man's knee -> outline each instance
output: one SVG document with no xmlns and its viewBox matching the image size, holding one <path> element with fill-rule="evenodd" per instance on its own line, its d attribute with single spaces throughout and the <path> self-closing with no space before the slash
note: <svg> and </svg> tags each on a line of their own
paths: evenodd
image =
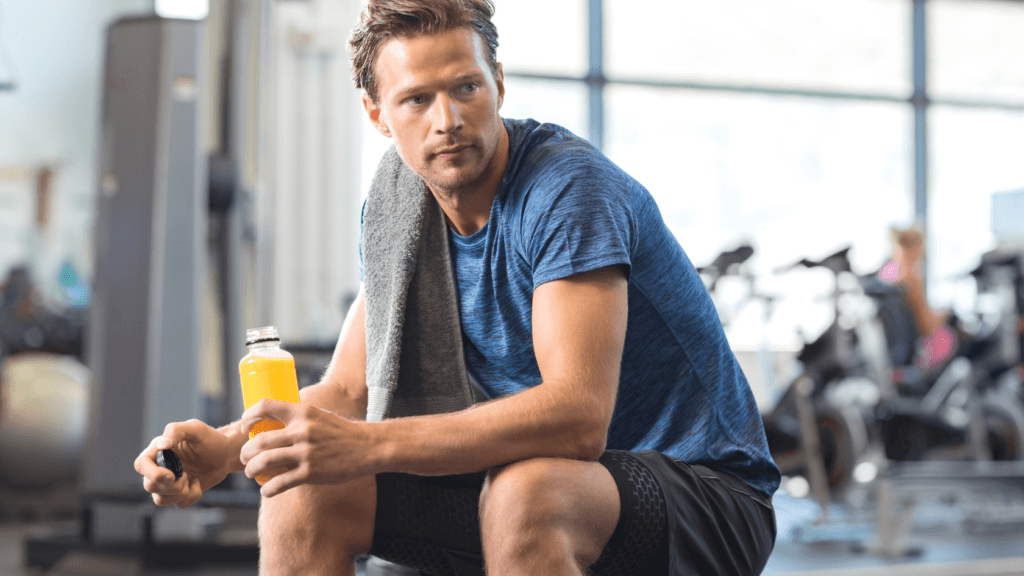
<svg viewBox="0 0 1024 576">
<path fill-rule="evenodd" d="M 261 504 L 258 526 L 261 548 L 261 557 L 274 558 L 286 566 L 298 568 L 295 563 L 315 560 L 331 566 L 368 551 L 372 540 L 376 499 L 375 478 L 369 477 L 338 485 L 323 486 L 305 485 L 294 488 L 271 498 L 264 498 Z"/>
<path fill-rule="evenodd" d="M 588 565 L 598 558 L 617 522 L 619 511 L 618 491 L 611 476 L 600 463 L 551 458 L 537 458 L 511 464 L 490 472 L 481 491 L 480 518 L 485 556 L 495 556 L 507 561 L 523 555 L 546 554 L 571 557 L 582 566 Z"/>
<path fill-rule="evenodd" d="M 565 487 L 564 479 L 560 478 L 559 460 L 551 458 L 537 458 L 514 463 L 493 470 L 488 474 L 481 492 L 480 505 L 481 520 L 483 524 L 503 523 L 506 528 L 532 524 L 552 526 L 565 511 L 568 502 L 562 493 Z"/>
</svg>

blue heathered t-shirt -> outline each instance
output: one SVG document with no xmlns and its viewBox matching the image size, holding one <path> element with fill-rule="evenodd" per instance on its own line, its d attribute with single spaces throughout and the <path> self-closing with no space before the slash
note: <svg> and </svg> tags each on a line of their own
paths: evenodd
<svg viewBox="0 0 1024 576">
<path fill-rule="evenodd" d="M 468 370 L 490 399 L 519 392 L 542 382 L 534 352 L 531 323 L 533 290 L 543 283 L 611 265 L 624 265 L 628 275 L 628 319 L 618 392 L 606 448 L 636 451 L 653 449 L 693 464 L 708 464 L 736 475 L 769 496 L 779 487 L 780 473 L 770 457 L 759 412 L 748 384 L 730 348 L 712 302 L 698 274 L 660 216 L 660 212 L 648 191 L 584 140 L 556 125 L 505 119 L 510 144 L 509 161 L 485 227 L 468 237 L 449 233 L 458 287 L 465 356 Z"/>
</svg>

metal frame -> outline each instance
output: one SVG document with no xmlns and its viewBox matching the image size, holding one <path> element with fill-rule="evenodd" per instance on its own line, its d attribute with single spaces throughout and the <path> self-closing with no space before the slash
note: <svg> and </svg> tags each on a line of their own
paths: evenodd
<svg viewBox="0 0 1024 576">
<path fill-rule="evenodd" d="M 605 129 L 605 107 L 603 94 L 606 84 L 615 84 L 658 88 L 749 93 L 827 99 L 874 101 L 908 104 L 912 107 L 914 118 L 914 195 L 915 215 L 926 233 L 929 200 L 927 128 L 929 108 L 934 104 L 967 108 L 982 108 L 1024 111 L 1024 102 L 1012 102 L 991 100 L 937 99 L 930 98 L 927 88 L 927 0 L 910 0 L 912 12 L 912 69 L 913 91 L 909 98 L 872 93 L 784 88 L 755 84 L 719 84 L 696 81 L 672 81 L 642 78 L 608 78 L 604 71 L 604 53 L 603 0 L 588 0 L 588 72 L 584 77 L 550 74 L 506 72 L 506 76 L 538 80 L 583 82 L 588 87 L 588 138 L 598 149 L 603 149 Z"/>
</svg>

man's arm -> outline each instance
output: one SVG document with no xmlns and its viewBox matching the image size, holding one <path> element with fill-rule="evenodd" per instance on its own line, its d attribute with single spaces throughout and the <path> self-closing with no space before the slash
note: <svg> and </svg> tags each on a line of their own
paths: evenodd
<svg viewBox="0 0 1024 576">
<path fill-rule="evenodd" d="M 381 422 L 371 432 L 381 453 L 380 471 L 397 471 L 421 474 L 453 474 L 477 471 L 532 457 L 557 457 L 595 461 L 603 452 L 615 402 L 627 319 L 627 282 L 621 270 L 607 268 L 540 285 L 534 293 L 532 319 L 534 348 L 543 383 L 517 394 L 478 405 L 453 414 L 398 419 Z"/>
<path fill-rule="evenodd" d="M 350 420 L 365 420 L 367 403 L 365 330 L 365 297 L 361 288 L 345 319 L 332 359 L 319 383 L 300 390 L 300 398 L 303 403 L 310 402 L 314 405 L 323 408 Z"/>
<path fill-rule="evenodd" d="M 249 477 L 280 465 L 292 469 L 270 481 L 263 490 L 268 497 L 303 483 L 338 483 L 381 472 L 403 472 L 424 475 L 456 474 L 483 470 L 535 456 L 595 460 L 603 451 L 615 401 L 627 320 L 627 282 L 621 269 L 606 268 L 541 285 L 534 293 L 532 319 L 534 348 L 543 383 L 520 393 L 447 414 L 393 419 L 372 423 L 346 421 L 314 409 L 265 401 L 246 412 L 241 424 L 243 431 L 267 416 L 289 424 L 284 430 L 265 432 L 243 447 L 242 459 Z"/>
<path fill-rule="evenodd" d="M 319 383 L 300 389 L 300 402 L 326 410 L 350 420 L 365 420 L 367 403 L 365 331 L 365 295 L 361 288 L 347 314 L 330 362 Z M 242 447 L 249 439 L 247 434 L 240 429 L 240 422 L 236 421 L 217 429 L 229 438 L 233 447 L 233 454 L 238 455 Z M 243 471 L 244 467 L 239 458 L 233 458 L 231 472 Z"/>
<path fill-rule="evenodd" d="M 242 448 L 249 440 L 247 431 L 242 429 L 238 421 L 215 430 L 199 420 L 167 424 L 162 436 L 155 438 L 135 461 L 135 469 L 144 476 L 143 487 L 153 494 L 154 502 L 159 505 L 176 505 L 182 508 L 192 505 L 200 499 L 203 491 L 219 483 L 230 473 L 245 470 L 240 457 Z M 362 291 L 348 313 L 330 364 L 320 383 L 300 390 L 302 404 L 355 420 L 364 419 L 366 409 L 364 311 Z M 166 448 L 174 448 L 186 469 L 186 475 L 176 480 L 167 470 L 157 466 L 155 460 L 157 451 Z"/>
</svg>

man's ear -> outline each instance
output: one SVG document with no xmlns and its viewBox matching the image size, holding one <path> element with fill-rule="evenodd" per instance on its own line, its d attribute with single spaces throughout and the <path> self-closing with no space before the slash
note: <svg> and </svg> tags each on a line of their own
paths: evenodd
<svg viewBox="0 0 1024 576">
<path fill-rule="evenodd" d="M 498 96 L 497 105 L 499 111 L 502 105 L 505 91 L 503 80 L 503 70 L 502 65 L 499 61 L 497 64 L 497 72 L 495 76 L 496 87 L 498 92 Z"/>
<path fill-rule="evenodd" d="M 392 135 L 386 123 L 381 118 L 381 110 L 379 106 L 373 102 L 371 98 L 363 91 L 362 98 L 362 104 L 371 122 L 378 132 L 391 139 Z"/>
</svg>

